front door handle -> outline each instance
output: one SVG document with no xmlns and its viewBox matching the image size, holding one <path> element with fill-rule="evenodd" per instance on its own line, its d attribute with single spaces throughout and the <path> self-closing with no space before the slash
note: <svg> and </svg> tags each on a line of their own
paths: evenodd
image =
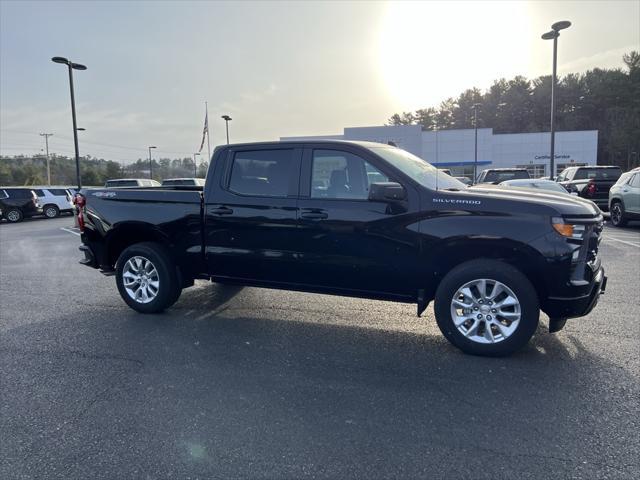
<svg viewBox="0 0 640 480">
<path fill-rule="evenodd" d="M 317 220 L 322 219 L 326 219 L 328 218 L 328 214 L 324 212 L 303 212 L 301 215 L 302 218 L 307 219 Z"/>
<path fill-rule="evenodd" d="M 218 215 L 229 215 L 233 213 L 233 209 L 226 207 L 222 206 L 222 207 L 215 208 L 210 210 L 210 213 Z"/>
</svg>

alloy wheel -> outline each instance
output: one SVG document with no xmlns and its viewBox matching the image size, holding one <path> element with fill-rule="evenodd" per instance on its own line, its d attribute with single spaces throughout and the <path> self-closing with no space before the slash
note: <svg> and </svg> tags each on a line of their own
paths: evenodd
<svg viewBox="0 0 640 480">
<path fill-rule="evenodd" d="M 521 307 L 520 302 L 514 292 L 507 285 L 492 279 L 476 279 L 464 284 L 457 290 L 452 299 L 450 309 L 453 322 L 460 333 L 470 340 L 478 343 L 489 344 L 501 342 L 508 338 L 517 330 L 521 317 Z"/>
<path fill-rule="evenodd" d="M 615 203 L 612 207 L 611 212 L 611 220 L 614 225 L 617 225 L 621 222 L 622 218 L 622 210 L 619 203 Z"/>
<path fill-rule="evenodd" d="M 150 260 L 141 256 L 134 256 L 127 261 L 123 269 L 122 278 L 124 287 L 128 295 L 136 302 L 145 304 L 154 300 L 158 295 L 160 283 L 159 276 L 156 268 Z"/>
</svg>

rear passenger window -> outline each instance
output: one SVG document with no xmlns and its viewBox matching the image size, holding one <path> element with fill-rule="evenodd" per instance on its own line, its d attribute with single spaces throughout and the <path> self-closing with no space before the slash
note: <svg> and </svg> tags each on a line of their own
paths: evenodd
<svg viewBox="0 0 640 480">
<path fill-rule="evenodd" d="M 35 189 L 33 190 L 38 197 L 42 197 L 45 196 L 44 190 L 39 189 Z"/>
<path fill-rule="evenodd" d="M 231 168 L 231 174 L 228 187 L 230 191 L 243 195 L 284 197 L 288 195 L 291 175 L 298 173 L 291 170 L 294 165 L 293 158 L 293 149 L 242 151 L 235 154 Z"/>
<path fill-rule="evenodd" d="M 32 191 L 31 190 L 23 189 L 14 189 L 12 190 L 6 190 L 10 198 L 23 199 L 29 199 L 33 197 Z"/>
<path fill-rule="evenodd" d="M 67 192 L 63 189 L 48 189 L 51 194 L 55 196 L 66 196 Z"/>
</svg>

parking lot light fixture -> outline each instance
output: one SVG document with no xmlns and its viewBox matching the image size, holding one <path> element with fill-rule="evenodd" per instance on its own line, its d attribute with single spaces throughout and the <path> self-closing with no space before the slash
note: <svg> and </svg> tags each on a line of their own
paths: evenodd
<svg viewBox="0 0 640 480">
<path fill-rule="evenodd" d="M 150 174 L 149 172 L 150 177 L 148 178 L 152 179 L 152 162 L 151 149 L 155 149 L 158 147 L 154 146 L 150 146 L 148 147 L 149 155 L 149 160 Z"/>
<path fill-rule="evenodd" d="M 229 121 L 233 120 L 232 119 L 229 115 L 224 115 L 220 117 L 225 120 L 226 126 L 226 139 L 228 145 L 229 143 L 229 125 L 228 127 Z"/>
<path fill-rule="evenodd" d="M 482 105 L 479 103 L 473 103 L 474 115 L 474 134 L 475 132 L 474 139 L 474 167 L 473 184 L 475 184 L 477 177 L 477 173 L 478 151 L 478 136 L 477 113 L 477 109 Z"/>
<path fill-rule="evenodd" d="M 553 180 L 555 177 L 555 108 L 555 89 L 557 81 L 557 40 L 560 35 L 559 31 L 571 27 L 571 22 L 567 21 L 561 21 L 553 23 L 551 30 L 543 34 L 541 38 L 545 40 L 553 40 L 553 62 L 552 73 L 551 96 L 550 130 L 551 139 L 550 142 L 550 176 L 549 178 Z"/>
<path fill-rule="evenodd" d="M 55 63 L 67 65 L 68 69 L 69 80 L 71 101 L 74 142 L 76 166 L 76 173 L 78 190 L 82 188 L 80 172 L 78 137 L 77 134 L 78 129 L 76 121 L 75 100 L 73 78 L 73 70 L 87 70 L 86 66 L 81 64 L 72 62 L 64 57 L 53 57 L 51 60 Z"/>
</svg>

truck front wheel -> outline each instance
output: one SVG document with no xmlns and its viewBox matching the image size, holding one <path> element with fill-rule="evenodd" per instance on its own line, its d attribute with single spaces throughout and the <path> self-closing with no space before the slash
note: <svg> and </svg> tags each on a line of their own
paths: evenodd
<svg viewBox="0 0 640 480">
<path fill-rule="evenodd" d="M 152 242 L 142 242 L 130 246 L 124 250 L 118 259 L 116 269 L 116 279 L 118 290 L 123 300 L 133 309 L 142 313 L 157 313 L 163 311 L 177 301 L 181 292 L 181 287 L 174 263 L 166 249 L 160 244 Z"/>
<path fill-rule="evenodd" d="M 539 320 L 539 304 L 536 291 L 530 281 L 517 269 L 503 262 L 486 259 L 464 262 L 452 270 L 443 278 L 436 292 L 434 309 L 437 323 L 444 336 L 454 345 L 466 353 L 487 356 L 502 356 L 510 354 L 524 346 L 530 339 L 536 330 Z"/>
</svg>

